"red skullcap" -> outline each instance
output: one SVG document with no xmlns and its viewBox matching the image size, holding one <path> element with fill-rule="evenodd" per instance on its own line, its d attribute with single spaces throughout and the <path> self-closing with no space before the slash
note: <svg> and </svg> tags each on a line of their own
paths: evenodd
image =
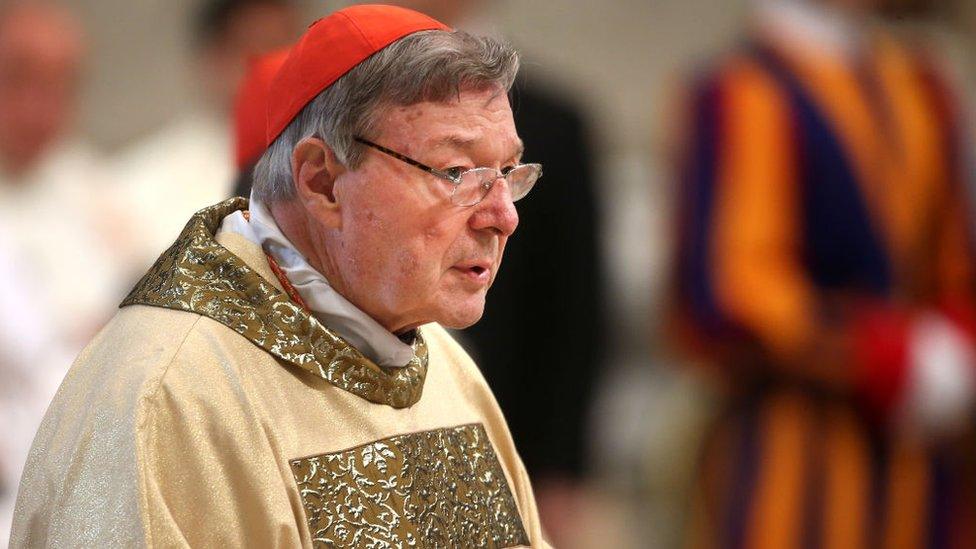
<svg viewBox="0 0 976 549">
<path fill-rule="evenodd" d="M 448 26 L 423 14 L 403 8 L 383 5 L 355 5 L 335 12 L 313 23 L 293 48 L 271 84 L 267 123 L 266 145 L 270 145 L 304 107 L 321 92 L 358 64 L 395 41 L 415 32 L 427 30 L 451 30 Z"/>
<path fill-rule="evenodd" d="M 271 83 L 278 71 L 285 61 L 290 50 L 285 48 L 256 57 L 252 60 L 238 90 L 234 105 L 234 128 L 236 165 L 239 171 L 244 169 L 259 159 L 261 155 L 266 149 L 267 113 Z"/>
</svg>

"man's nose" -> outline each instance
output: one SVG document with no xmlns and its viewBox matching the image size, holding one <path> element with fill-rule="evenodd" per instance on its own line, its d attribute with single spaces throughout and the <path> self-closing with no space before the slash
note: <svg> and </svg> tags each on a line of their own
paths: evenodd
<svg viewBox="0 0 976 549">
<path fill-rule="evenodd" d="M 503 236 L 510 236 L 515 230 L 519 221 L 518 214 L 514 204 L 508 182 L 504 177 L 499 176 L 494 182 L 488 193 L 481 202 L 474 206 L 475 210 L 469 222 L 474 229 L 493 229 Z"/>
</svg>

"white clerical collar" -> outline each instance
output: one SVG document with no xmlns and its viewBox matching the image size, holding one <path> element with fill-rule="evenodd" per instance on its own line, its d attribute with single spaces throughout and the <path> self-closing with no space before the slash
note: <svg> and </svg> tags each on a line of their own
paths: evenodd
<svg viewBox="0 0 976 549">
<path fill-rule="evenodd" d="M 772 35 L 774 39 L 781 40 L 798 47 L 811 49 L 817 52 L 847 59 L 858 54 L 864 48 L 865 30 L 861 23 L 839 9 L 804 0 L 756 0 L 756 21 L 761 31 Z"/>
<path fill-rule="evenodd" d="M 316 319 L 341 337 L 378 365 L 390 367 L 404 367 L 413 358 L 414 352 L 412 348 L 334 290 L 324 276 L 313 268 L 281 231 L 267 207 L 252 195 L 250 201 L 250 222 L 245 218 L 242 211 L 238 211 L 224 218 L 218 233 L 226 231 L 236 233 L 261 247 L 276 260 L 283 273 L 298 292 Z"/>
</svg>

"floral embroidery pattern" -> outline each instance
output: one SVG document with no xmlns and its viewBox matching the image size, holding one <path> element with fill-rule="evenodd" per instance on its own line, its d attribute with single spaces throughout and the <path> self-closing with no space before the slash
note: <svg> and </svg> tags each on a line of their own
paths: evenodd
<svg viewBox="0 0 976 549">
<path fill-rule="evenodd" d="M 483 426 L 473 424 L 395 436 L 331 454 L 291 460 L 290 464 L 301 494 L 313 543 L 321 547 L 363 547 L 376 548 L 423 547 L 509 547 L 530 544 L 508 484 Z"/>
</svg>

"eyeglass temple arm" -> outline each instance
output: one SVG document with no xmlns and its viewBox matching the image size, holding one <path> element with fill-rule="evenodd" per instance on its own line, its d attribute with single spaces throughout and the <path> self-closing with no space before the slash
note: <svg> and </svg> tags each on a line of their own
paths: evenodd
<svg viewBox="0 0 976 549">
<path fill-rule="evenodd" d="M 355 141 L 373 148 L 396 159 L 436 176 L 452 182 L 456 184 L 460 181 L 460 177 L 453 177 L 445 172 L 429 166 L 382 146 L 360 137 L 354 137 Z"/>
</svg>

